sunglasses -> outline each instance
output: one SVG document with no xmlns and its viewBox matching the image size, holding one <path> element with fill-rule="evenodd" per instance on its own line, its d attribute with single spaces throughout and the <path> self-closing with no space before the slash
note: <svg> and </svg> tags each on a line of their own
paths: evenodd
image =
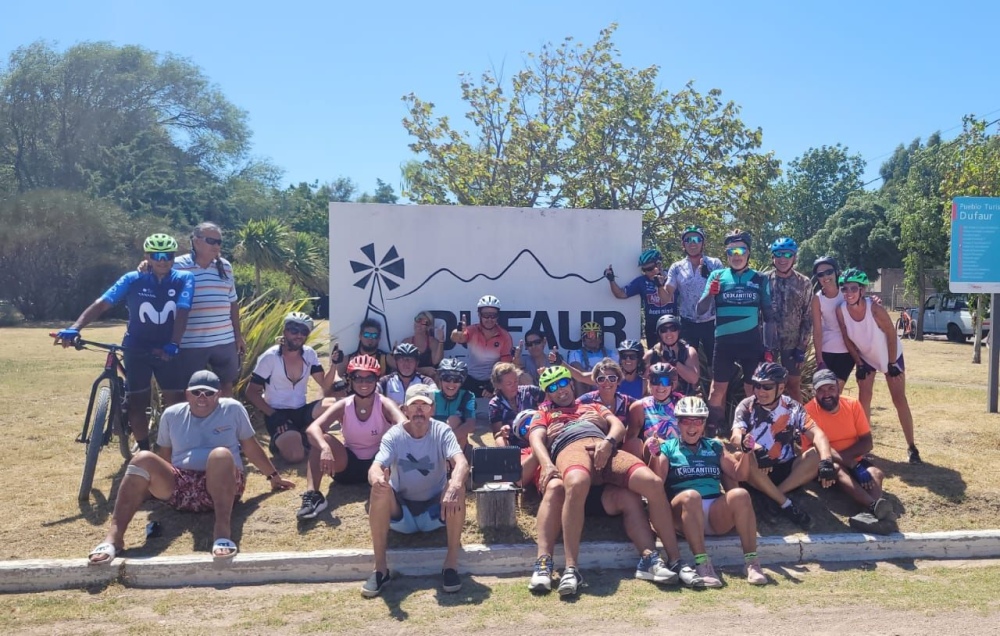
<svg viewBox="0 0 1000 636">
<path fill-rule="evenodd" d="M 211 237 L 196 237 L 202 240 L 208 244 L 212 246 L 221 246 L 222 242 L 222 239 L 218 239 Z"/>
<path fill-rule="evenodd" d="M 365 384 L 372 383 L 376 382 L 377 376 L 373 374 L 352 374 L 350 378 L 352 382 Z"/>
<path fill-rule="evenodd" d="M 212 397 L 216 395 L 217 391 L 210 390 L 206 389 L 194 389 L 189 391 L 193 396 L 198 397 Z"/>
<path fill-rule="evenodd" d="M 546 387 L 546 392 L 551 394 L 562 388 L 564 388 L 570 385 L 570 378 L 563 378 L 551 384 Z"/>
<path fill-rule="evenodd" d="M 173 252 L 153 252 L 149 253 L 149 257 L 154 261 L 165 262 L 174 260 L 175 256 Z"/>
<path fill-rule="evenodd" d="M 856 284 L 851 285 L 843 285 L 840 287 L 841 291 L 848 293 L 858 293 L 861 287 Z"/>
<path fill-rule="evenodd" d="M 706 423 L 706 420 L 699 417 L 681 417 L 677 419 L 679 425 L 701 425 Z"/>
<path fill-rule="evenodd" d="M 817 278 L 821 278 L 831 276 L 835 274 L 836 273 L 834 269 L 827 269 L 829 270 L 824 270 L 816 273 Z"/>
<path fill-rule="evenodd" d="M 500 314 L 497 312 L 482 312 L 479 314 L 481 319 L 487 319 L 496 320 Z"/>
<path fill-rule="evenodd" d="M 661 376 L 659 377 L 651 377 L 649 380 L 650 385 L 653 386 L 667 387 L 671 385 L 671 381 L 669 376 Z"/>
<path fill-rule="evenodd" d="M 684 244 L 699 244 L 703 242 L 702 236 L 697 235 L 692 235 L 694 236 L 689 236 L 683 239 Z"/>
<path fill-rule="evenodd" d="M 779 251 L 772 252 L 773 257 L 778 258 L 789 259 L 793 258 L 796 254 L 795 252 L 788 250 L 781 250 Z"/>
<path fill-rule="evenodd" d="M 463 382 L 463 377 L 459 374 L 443 374 L 439 376 L 442 382 L 455 383 L 459 383 Z"/>
<path fill-rule="evenodd" d="M 657 266 L 655 265 L 648 265 L 650 266 L 645 266 L 641 268 L 641 271 L 646 273 L 651 272 L 655 270 Z"/>
<path fill-rule="evenodd" d="M 639 357 L 638 355 L 633 353 L 634 354 L 621 354 L 619 359 L 623 361 L 628 360 L 634 360 L 638 361 Z"/>
<path fill-rule="evenodd" d="M 298 325 L 290 324 L 285 326 L 284 330 L 289 333 L 295 335 L 309 335 L 310 331 L 308 328 Z"/>
<path fill-rule="evenodd" d="M 756 390 L 770 391 L 776 388 L 776 384 L 771 384 L 753 383 L 753 389 Z"/>
<path fill-rule="evenodd" d="M 614 383 L 618 382 L 619 378 L 617 375 L 601 375 L 596 378 L 596 381 L 601 384 L 610 383 Z"/>
<path fill-rule="evenodd" d="M 726 249 L 726 255 L 731 257 L 732 256 L 742 256 L 746 255 L 749 251 L 747 247 L 734 247 Z"/>
<path fill-rule="evenodd" d="M 661 334 L 666 333 L 680 332 L 680 327 L 676 325 L 666 325 L 659 328 L 657 332 Z"/>
<path fill-rule="evenodd" d="M 414 323 L 420 325 L 424 327 L 428 327 L 430 323 L 423 317 L 419 316 L 414 318 Z"/>
<path fill-rule="evenodd" d="M 363 338 L 370 339 L 380 339 L 380 332 L 376 332 L 366 331 L 361 334 Z"/>
<path fill-rule="evenodd" d="M 542 339 L 537 339 L 539 340 L 527 341 L 526 340 L 526 344 L 528 347 L 532 347 L 540 345 L 544 342 Z"/>
</svg>

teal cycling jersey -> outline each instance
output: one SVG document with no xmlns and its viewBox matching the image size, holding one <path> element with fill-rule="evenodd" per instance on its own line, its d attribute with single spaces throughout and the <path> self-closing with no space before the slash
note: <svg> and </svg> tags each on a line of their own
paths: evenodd
<svg viewBox="0 0 1000 636">
<path fill-rule="evenodd" d="M 760 337 L 761 313 L 765 322 L 772 321 L 773 311 L 769 281 L 767 277 L 749 268 L 737 274 L 730 267 L 710 273 L 702 298 L 708 295 L 713 281 L 717 279 L 720 283 L 720 293 L 715 296 L 716 318 L 716 338 L 731 338 L 735 336 L 748 336 L 756 340 Z"/>
</svg>

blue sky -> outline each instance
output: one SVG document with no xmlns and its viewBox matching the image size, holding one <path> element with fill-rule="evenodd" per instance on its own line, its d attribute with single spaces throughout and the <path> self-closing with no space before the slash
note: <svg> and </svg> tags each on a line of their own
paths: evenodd
<svg viewBox="0 0 1000 636">
<path fill-rule="evenodd" d="M 463 112 L 457 76 L 462 70 L 478 74 L 489 67 L 521 68 L 524 53 L 569 36 L 589 45 L 610 22 L 620 24 L 614 39 L 626 66 L 661 66 L 661 86 L 677 91 L 690 79 L 701 92 L 715 87 L 741 106 L 743 121 L 763 129 L 764 147 L 786 163 L 810 147 L 840 143 L 867 159 L 869 180 L 878 176 L 878 166 L 897 145 L 939 130 L 952 137 L 965 114 L 1000 117 L 1000 48 L 993 43 L 1000 18 L 1000 2 L 627 2 L 454 2 L 355 4 L 326 2 L 96 1 L 86 3 L 58 0 L 36 5 L 19 2 L 5 8 L 0 28 L 0 50 L 5 56 L 14 48 L 42 38 L 63 47 L 82 41 L 103 40 L 177 54 L 192 59 L 231 101 L 248 112 L 256 156 L 266 157 L 286 171 L 285 182 L 326 181 L 345 175 L 370 192 L 378 176 L 398 189 L 400 164 L 412 156 L 401 120 L 407 114 L 400 97 L 412 91 L 458 123 Z"/>
</svg>

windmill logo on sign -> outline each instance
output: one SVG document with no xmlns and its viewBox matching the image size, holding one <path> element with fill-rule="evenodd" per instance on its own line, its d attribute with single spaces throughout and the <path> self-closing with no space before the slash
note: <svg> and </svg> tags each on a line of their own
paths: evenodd
<svg viewBox="0 0 1000 636">
<path fill-rule="evenodd" d="M 387 343 L 393 342 L 389 330 L 389 322 L 386 316 L 384 290 L 391 291 L 399 287 L 400 283 L 405 277 L 405 259 L 399 256 L 395 246 L 391 246 L 380 260 L 376 260 L 376 254 L 374 242 L 359 248 L 366 258 L 368 262 L 362 262 L 351 260 L 350 265 L 354 274 L 364 273 L 353 285 L 361 289 L 370 288 L 365 318 L 374 318 L 382 324 L 382 332 Z"/>
</svg>

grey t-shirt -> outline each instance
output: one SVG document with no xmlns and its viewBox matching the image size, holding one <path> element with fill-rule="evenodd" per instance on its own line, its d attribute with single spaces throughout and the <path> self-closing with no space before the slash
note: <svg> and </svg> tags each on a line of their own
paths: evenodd
<svg viewBox="0 0 1000 636">
<path fill-rule="evenodd" d="M 446 423 L 432 419 L 427 434 L 418 439 L 411 436 L 402 425 L 394 426 L 382 437 L 379 450 L 373 461 L 391 469 L 390 484 L 401 498 L 408 501 L 421 502 L 436 498 L 444 490 L 447 478 L 449 458 L 462 453 L 453 431 Z"/>
<path fill-rule="evenodd" d="M 228 447 L 233 454 L 238 470 L 244 470 L 240 452 L 240 441 L 253 437 L 255 433 L 246 410 L 239 401 L 229 398 L 219 398 L 218 407 L 206 417 L 200 418 L 193 415 L 186 401 L 167 408 L 162 413 L 156 442 L 159 446 L 171 448 L 171 463 L 177 468 L 189 470 L 202 471 L 206 469 L 208 454 L 217 447 Z"/>
</svg>

